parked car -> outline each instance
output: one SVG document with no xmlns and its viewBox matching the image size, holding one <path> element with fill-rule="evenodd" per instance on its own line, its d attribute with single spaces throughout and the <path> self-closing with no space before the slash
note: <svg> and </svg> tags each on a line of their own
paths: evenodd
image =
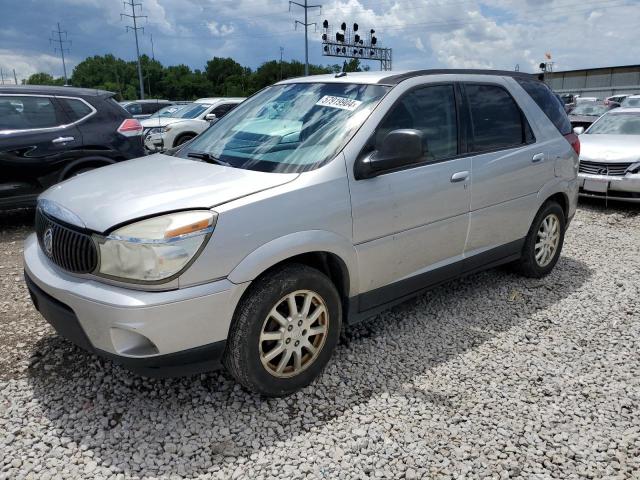
<svg viewBox="0 0 640 480">
<path fill-rule="evenodd" d="M 225 115 L 245 99 L 243 98 L 202 98 L 188 105 L 182 107 L 172 115 L 161 118 L 150 118 L 142 122 L 145 138 L 145 147 L 150 151 L 160 151 L 179 146 L 189 141 Z"/>
<path fill-rule="evenodd" d="M 38 194 L 48 187 L 61 181 L 96 168 L 139 156 L 144 152 L 141 135 L 143 127 L 112 98 L 114 93 L 99 90 L 64 87 L 32 86 L 0 86 L 0 181 L 0 209 L 34 206 Z"/>
<path fill-rule="evenodd" d="M 628 97 L 632 95 L 630 94 L 619 94 L 612 96 L 608 97 L 605 99 L 605 103 L 612 102 L 620 104 Z"/>
<path fill-rule="evenodd" d="M 622 108 L 608 112 L 599 119 L 580 137 L 581 145 L 579 175 L 580 195 L 587 197 L 605 198 L 631 202 L 640 203 L 640 108 Z"/>
<path fill-rule="evenodd" d="M 304 387 L 320 374 L 335 349 L 343 324 L 352 324 L 447 280 L 512 261 L 524 275 L 539 278 L 551 272 L 559 257 L 566 228 L 576 211 L 579 142 L 561 106 L 547 86 L 528 75 L 511 72 L 426 70 L 410 72 L 370 72 L 315 76 L 286 80 L 260 91 L 172 156 L 157 154 L 78 177 L 40 196 L 35 233 L 26 240 L 24 251 L 26 281 L 36 306 L 60 334 L 88 350 L 115 360 L 145 375 L 177 375 L 215 368 L 222 362 L 242 386 L 265 395 L 285 395 Z"/>
<path fill-rule="evenodd" d="M 640 95 L 631 95 L 624 99 L 621 105 L 621 107 L 626 108 L 636 108 L 640 107 Z"/>
<path fill-rule="evenodd" d="M 606 104 L 602 102 L 586 102 L 578 104 L 570 113 L 569 118 L 572 128 L 580 127 L 584 130 L 588 128 L 599 117 L 611 109 L 617 108 L 621 105 L 613 102 Z"/>
<path fill-rule="evenodd" d="M 173 105 L 175 103 L 168 100 L 154 99 L 144 99 L 146 100 L 126 101 L 120 102 L 124 109 L 128 111 L 134 118 L 140 119 L 144 119 L 148 118 L 162 108 Z"/>
</svg>

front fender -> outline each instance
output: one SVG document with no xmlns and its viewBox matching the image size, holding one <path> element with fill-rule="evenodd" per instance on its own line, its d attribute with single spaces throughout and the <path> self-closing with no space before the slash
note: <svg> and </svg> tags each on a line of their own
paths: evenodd
<svg viewBox="0 0 640 480">
<path fill-rule="evenodd" d="M 356 252 L 351 242 L 344 237 L 332 232 L 320 230 L 309 230 L 290 234 L 277 238 L 259 247 L 244 258 L 232 271 L 227 278 L 234 283 L 243 283 L 253 280 L 269 268 L 292 257 L 306 253 L 319 252 L 327 252 L 335 255 L 340 258 L 345 265 L 349 274 L 350 281 L 349 290 L 349 297 L 358 293 L 357 276 L 357 259 Z"/>
</svg>

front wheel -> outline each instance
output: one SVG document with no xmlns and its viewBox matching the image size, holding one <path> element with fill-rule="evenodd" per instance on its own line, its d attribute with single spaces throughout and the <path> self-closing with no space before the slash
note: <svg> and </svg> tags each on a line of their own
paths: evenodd
<svg viewBox="0 0 640 480">
<path fill-rule="evenodd" d="M 292 264 L 279 269 L 259 279 L 250 288 L 237 308 L 227 345 L 224 361 L 225 365 L 234 378 L 247 389 L 266 396 L 283 396 L 294 392 L 310 384 L 322 371 L 328 362 L 338 341 L 341 325 L 341 306 L 339 294 L 332 282 L 320 271 L 304 265 Z"/>
<path fill-rule="evenodd" d="M 174 147 L 180 146 L 183 145 L 188 142 L 194 138 L 195 138 L 195 135 L 187 134 L 180 136 L 175 142 Z"/>
<path fill-rule="evenodd" d="M 540 278 L 551 272 L 558 260 L 563 246 L 566 222 L 564 212 L 558 203 L 550 201 L 542 207 L 536 216 L 528 233 L 523 250 L 523 254 L 518 264 L 520 272 L 527 277 Z"/>
</svg>

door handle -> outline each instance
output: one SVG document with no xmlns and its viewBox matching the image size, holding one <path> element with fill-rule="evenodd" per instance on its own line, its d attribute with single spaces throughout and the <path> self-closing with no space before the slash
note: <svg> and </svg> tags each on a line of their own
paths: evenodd
<svg viewBox="0 0 640 480">
<path fill-rule="evenodd" d="M 543 161 L 545 158 L 545 154 L 543 153 L 538 153 L 533 156 L 531 161 L 533 162 L 531 163 L 537 163 Z"/>
<path fill-rule="evenodd" d="M 59 137 L 58 137 L 52 140 L 52 143 L 57 144 L 70 142 L 75 140 L 75 138 L 71 136 L 65 137 L 61 137 L 63 136 Z"/>
<path fill-rule="evenodd" d="M 457 172 L 452 175 L 451 178 L 451 182 L 454 183 L 465 181 L 469 176 L 469 172 L 467 171 L 460 171 L 462 172 Z"/>
</svg>

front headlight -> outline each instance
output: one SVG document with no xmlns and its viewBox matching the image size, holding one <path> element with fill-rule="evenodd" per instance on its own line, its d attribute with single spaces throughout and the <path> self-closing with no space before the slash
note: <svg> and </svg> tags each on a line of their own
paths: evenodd
<svg viewBox="0 0 640 480">
<path fill-rule="evenodd" d="M 210 236 L 215 226 L 217 215 L 210 211 L 196 211 L 178 212 L 160 216 L 134 223 L 118 229 L 107 236 L 98 238 L 99 253 L 100 259 L 99 274 L 127 281 L 146 283 L 155 283 L 168 280 L 186 268 L 199 252 Z"/>
</svg>

